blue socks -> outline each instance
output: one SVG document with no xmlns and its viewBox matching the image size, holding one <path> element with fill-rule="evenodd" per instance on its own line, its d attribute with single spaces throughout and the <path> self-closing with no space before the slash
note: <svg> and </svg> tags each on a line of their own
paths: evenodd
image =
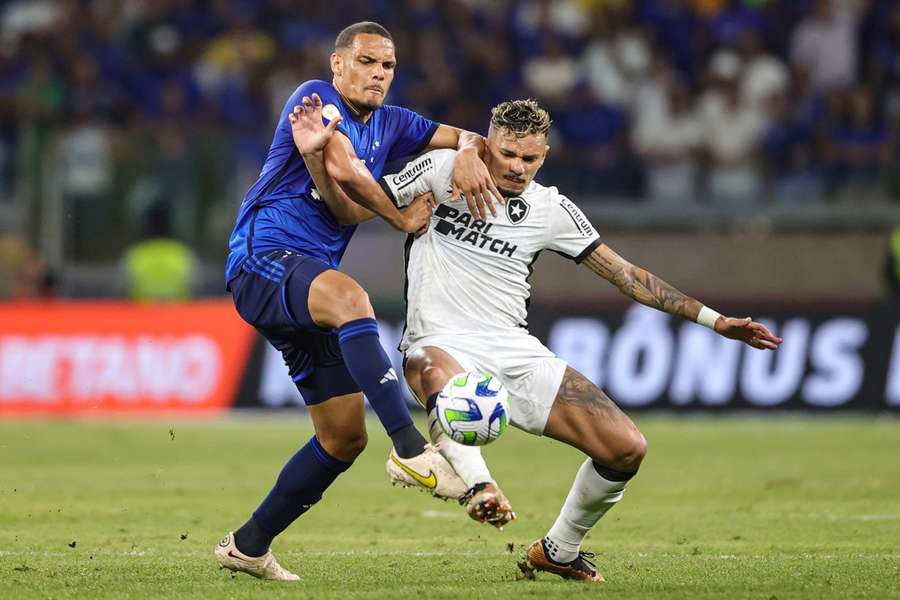
<svg viewBox="0 0 900 600">
<path fill-rule="evenodd" d="M 347 470 L 352 464 L 333 457 L 324 449 L 314 435 L 284 466 L 273 488 L 254 513 L 253 518 L 235 533 L 235 543 L 240 551 L 250 556 L 260 556 L 266 552 L 272 539 L 321 499 L 323 493 L 343 471 Z"/>
<path fill-rule="evenodd" d="M 342 472 L 348 469 L 351 464 L 331 456 L 314 436 L 284 466 L 274 486 L 249 520 L 235 532 L 235 543 L 241 552 L 250 556 L 261 556 L 267 552 L 272 541 L 294 521 L 320 500 L 324 492 Z M 380 343 L 376 321 L 369 317 L 348 322 L 338 329 L 339 342 L 344 361 L 357 384 L 362 390 L 391 438 L 398 456 L 406 458 L 420 454 L 427 443 L 415 427 L 403 397 L 398 377 Z"/>
<path fill-rule="evenodd" d="M 396 451 L 403 459 L 420 454 L 423 450 L 426 443 L 424 438 L 415 428 L 407 406 L 403 397 L 398 377 L 380 343 L 376 321 L 370 317 L 347 322 L 337 330 L 342 355 L 346 365 L 354 379 L 365 395 L 393 442 Z"/>
</svg>

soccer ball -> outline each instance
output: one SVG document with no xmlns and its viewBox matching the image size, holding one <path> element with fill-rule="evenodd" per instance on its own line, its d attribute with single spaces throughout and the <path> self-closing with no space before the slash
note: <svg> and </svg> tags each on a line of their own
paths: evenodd
<svg viewBox="0 0 900 600">
<path fill-rule="evenodd" d="M 506 430 L 509 418 L 508 391 L 497 378 L 487 373 L 473 371 L 456 375 L 447 384 L 439 394 L 436 401 L 436 417 L 441 428 L 448 437 L 461 444 L 469 446 L 480 446 L 493 442 Z"/>
</svg>

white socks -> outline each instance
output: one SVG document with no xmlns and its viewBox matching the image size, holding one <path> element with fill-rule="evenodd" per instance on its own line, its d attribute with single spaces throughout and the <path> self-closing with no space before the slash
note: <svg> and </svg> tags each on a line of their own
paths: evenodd
<svg viewBox="0 0 900 600">
<path fill-rule="evenodd" d="M 433 444 L 438 447 L 440 452 L 448 461 L 469 489 L 478 483 L 489 482 L 495 483 L 483 458 L 479 446 L 466 446 L 453 442 L 448 437 L 437 422 L 436 411 L 432 409 L 428 414 L 429 433 Z"/>
<path fill-rule="evenodd" d="M 545 537 L 545 545 L 551 560 L 560 563 L 569 563 L 577 558 L 581 544 L 587 533 L 608 510 L 623 497 L 623 492 L 627 481 L 610 481 L 598 474 L 591 459 L 587 459 L 581 466 L 559 516 Z"/>
</svg>

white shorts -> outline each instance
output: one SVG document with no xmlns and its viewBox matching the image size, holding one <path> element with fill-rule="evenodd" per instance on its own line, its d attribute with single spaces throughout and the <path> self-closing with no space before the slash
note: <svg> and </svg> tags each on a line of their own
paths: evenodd
<svg viewBox="0 0 900 600">
<path fill-rule="evenodd" d="M 484 371 L 498 377 L 507 389 L 510 396 L 510 421 L 514 426 L 538 436 L 542 435 L 565 372 L 567 363 L 556 356 L 536 338 L 523 329 L 502 332 L 466 333 L 461 335 L 437 334 L 408 340 L 407 355 L 426 346 L 438 347 L 449 354 L 467 371 Z"/>
</svg>

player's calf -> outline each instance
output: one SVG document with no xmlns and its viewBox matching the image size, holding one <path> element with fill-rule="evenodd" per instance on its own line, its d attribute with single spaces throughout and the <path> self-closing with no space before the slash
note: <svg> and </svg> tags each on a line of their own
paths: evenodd
<svg viewBox="0 0 900 600">
<path fill-rule="evenodd" d="M 581 545 L 587 533 L 623 496 L 626 484 L 636 473 L 646 453 L 646 441 L 635 425 L 599 388 L 573 369 L 567 368 L 545 428 L 544 434 L 582 450 L 588 456 L 579 469 L 574 483 L 560 513 L 541 544 L 541 551 L 553 564 L 572 565 L 581 558 Z"/>
<path fill-rule="evenodd" d="M 606 468 L 625 473 L 636 473 L 648 450 L 646 440 L 630 418 L 599 388 L 574 369 L 567 367 L 545 427 L 544 435 L 578 448 L 594 461 Z"/>
</svg>

